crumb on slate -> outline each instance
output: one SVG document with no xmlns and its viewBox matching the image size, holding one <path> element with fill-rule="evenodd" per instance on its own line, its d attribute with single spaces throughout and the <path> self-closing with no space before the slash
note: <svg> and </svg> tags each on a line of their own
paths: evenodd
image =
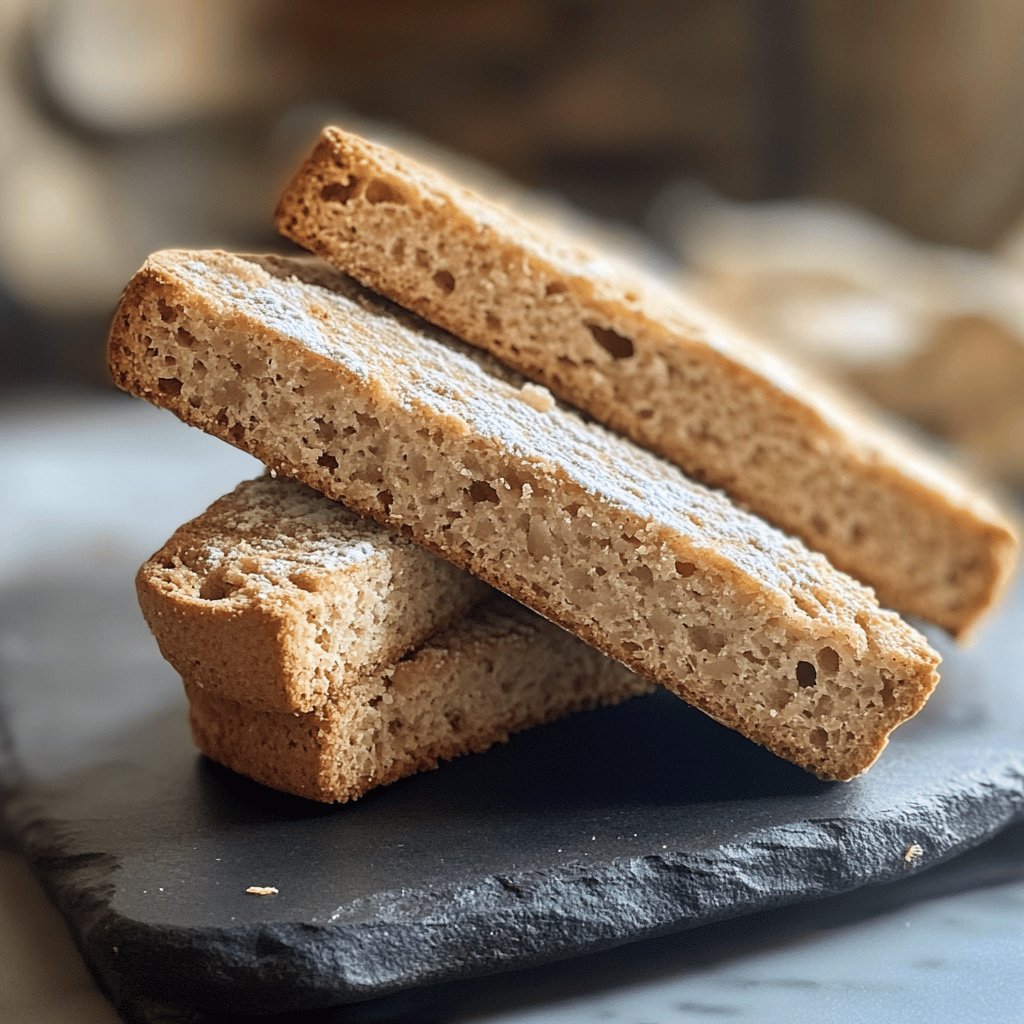
<svg viewBox="0 0 1024 1024">
<path fill-rule="evenodd" d="M 262 896 L 277 895 L 279 891 L 277 887 L 271 886 L 260 886 L 254 885 L 249 887 L 244 891 L 248 894 Z"/>
<path fill-rule="evenodd" d="M 908 845 L 903 854 L 903 860 L 908 865 L 912 864 L 919 860 L 924 854 L 923 848 L 917 843 L 913 843 Z"/>
</svg>

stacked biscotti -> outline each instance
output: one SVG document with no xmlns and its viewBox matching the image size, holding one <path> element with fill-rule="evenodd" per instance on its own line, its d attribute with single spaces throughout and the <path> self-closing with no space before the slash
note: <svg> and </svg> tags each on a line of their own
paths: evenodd
<svg viewBox="0 0 1024 1024">
<path fill-rule="evenodd" d="M 645 680 L 408 540 L 293 481 L 267 476 L 243 483 L 177 532 L 141 569 L 137 578 L 139 602 L 165 656 L 184 679 L 196 743 L 210 757 L 267 785 L 315 800 L 343 801 L 456 755 L 485 749 L 516 731 L 579 709 L 617 701 L 651 689 Z"/>
<path fill-rule="evenodd" d="M 108 342 L 111 372 L 119 385 L 261 459 L 276 476 L 245 485 L 183 529 L 139 572 L 140 600 L 163 651 L 185 680 L 197 743 L 210 756 L 265 783 L 320 799 L 340 800 L 577 707 L 617 700 L 655 683 L 778 754 L 826 778 L 848 779 L 870 767 L 895 727 L 918 711 L 936 683 L 938 656 L 912 627 L 876 599 L 962 634 L 993 604 L 1008 577 L 1018 544 L 1012 527 L 985 498 L 828 391 L 632 269 L 580 249 L 576 240 L 530 223 L 399 155 L 329 128 L 281 200 L 279 227 L 325 259 L 172 251 L 154 254 L 126 287 Z"/>
</svg>

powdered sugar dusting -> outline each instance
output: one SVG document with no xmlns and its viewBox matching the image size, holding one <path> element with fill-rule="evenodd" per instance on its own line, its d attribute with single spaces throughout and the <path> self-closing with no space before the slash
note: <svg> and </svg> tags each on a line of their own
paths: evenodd
<svg viewBox="0 0 1024 1024">
<path fill-rule="evenodd" d="M 341 374 L 371 379 L 402 407 L 427 415 L 459 420 L 482 439 L 531 462 L 545 464 L 599 500 L 627 510 L 646 523 L 651 542 L 674 535 L 715 558 L 724 557 L 761 587 L 771 587 L 791 598 L 831 591 L 845 594 L 857 604 L 878 608 L 872 592 L 834 570 L 825 558 L 734 505 L 721 494 L 695 483 L 673 466 L 627 440 L 581 418 L 558 403 L 543 411 L 522 400 L 522 380 L 484 354 L 468 347 L 359 287 L 316 260 L 215 255 L 183 260 L 191 286 L 229 315 L 253 320 L 254 329 L 265 333 L 267 310 L 274 330 L 306 349 L 330 360 Z"/>
<path fill-rule="evenodd" d="M 293 585 L 300 576 L 308 582 L 349 571 L 372 560 L 387 558 L 393 551 L 409 547 L 409 542 L 294 481 L 266 476 L 241 484 L 233 493 L 212 506 L 203 519 L 208 534 L 188 557 L 194 568 L 205 575 L 216 573 L 240 591 L 262 593 Z"/>
</svg>

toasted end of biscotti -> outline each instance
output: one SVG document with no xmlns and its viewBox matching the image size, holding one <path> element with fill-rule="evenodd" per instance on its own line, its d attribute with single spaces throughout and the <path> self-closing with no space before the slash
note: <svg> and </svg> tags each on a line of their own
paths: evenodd
<svg viewBox="0 0 1024 1024">
<path fill-rule="evenodd" d="M 177 532 L 138 570 L 137 589 L 141 608 L 165 658 L 183 675 L 209 692 L 270 711 L 310 711 L 360 677 L 390 664 L 490 594 L 489 587 L 382 526 L 362 518 L 295 481 L 264 477 L 243 483 Z"/>
<path fill-rule="evenodd" d="M 657 458 L 487 368 L 491 363 L 313 262 L 215 253 L 158 253 L 134 279 L 115 318 L 109 351 L 117 383 L 368 516 L 402 527 L 412 539 L 477 575 L 719 720 L 825 778 L 848 778 L 864 770 L 879 753 L 892 729 L 919 708 L 936 682 L 938 657 L 920 635 L 827 561 Z M 320 420 L 330 429 L 310 430 Z"/>
<path fill-rule="evenodd" d="M 778 358 L 639 269 L 585 247 L 573 233 L 509 211 L 396 151 L 329 126 L 280 199 L 276 222 L 281 233 L 387 297 L 492 354 L 583 410 L 679 465 L 691 476 L 726 490 L 740 503 L 826 554 L 834 564 L 874 588 L 884 605 L 931 620 L 958 636 L 971 629 L 999 597 L 1017 555 L 1016 532 L 1004 515 L 951 467 L 938 464 L 815 378 Z"/>
<path fill-rule="evenodd" d="M 193 734 L 198 747 L 205 755 L 241 774 L 279 790 L 323 802 L 350 802 L 372 789 L 467 753 L 482 751 L 522 729 L 548 722 L 573 711 L 613 703 L 650 690 L 652 685 L 550 624 L 503 598 L 481 605 L 460 622 L 387 670 L 361 680 L 311 713 L 295 715 L 264 711 L 208 692 L 185 676 Z"/>
</svg>

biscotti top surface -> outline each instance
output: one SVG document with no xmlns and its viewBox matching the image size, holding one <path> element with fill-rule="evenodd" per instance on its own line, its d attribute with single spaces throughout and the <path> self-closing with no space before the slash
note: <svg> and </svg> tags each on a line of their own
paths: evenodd
<svg viewBox="0 0 1024 1024">
<path fill-rule="evenodd" d="M 786 414 L 804 423 L 820 445 L 844 451 L 872 472 L 898 474 L 904 485 L 948 504 L 966 519 L 989 525 L 1001 541 L 1005 558 L 1013 560 L 1016 530 L 988 497 L 953 468 L 912 443 L 818 377 L 751 338 L 645 268 L 614 253 L 598 253 L 591 240 L 562 219 L 543 219 L 493 202 L 448 177 L 445 173 L 337 127 L 326 127 L 320 143 L 340 166 L 380 175 L 381 202 L 399 200 L 442 211 L 455 233 L 477 238 L 512 263 L 524 259 L 549 266 L 556 278 L 569 279 L 573 287 L 586 293 L 589 308 L 605 308 L 635 324 L 637 332 L 661 344 L 706 351 L 727 362 L 741 386 L 767 388 Z"/>
<path fill-rule="evenodd" d="M 240 483 L 234 491 L 217 500 L 203 515 L 180 529 L 174 538 L 174 555 L 192 571 L 205 575 L 215 570 L 222 575 L 233 566 L 242 568 L 239 578 L 250 593 L 269 592 L 300 577 L 310 587 L 318 576 L 340 573 L 397 550 L 415 549 L 411 542 L 294 481 L 266 476 Z"/>
<path fill-rule="evenodd" d="M 935 661 L 924 640 L 892 613 L 880 610 L 872 592 L 833 568 L 826 559 L 737 507 L 719 493 L 692 482 L 672 465 L 564 409 L 541 389 L 521 384 L 489 359 L 373 295 L 316 260 L 275 257 L 245 257 L 222 253 L 167 251 L 153 255 L 136 279 L 136 287 L 171 286 L 215 334 L 222 327 L 266 338 L 268 329 L 276 336 L 275 372 L 287 377 L 288 361 L 313 356 L 324 373 L 322 386 L 327 392 L 339 378 L 359 382 L 380 406 L 396 404 L 420 414 L 427 432 L 435 428 L 503 449 L 584 497 L 626 510 L 647 524 L 630 542 L 675 551 L 681 559 L 697 551 L 706 564 L 720 566 L 751 599 L 767 609 L 773 601 L 781 613 L 823 619 L 857 637 L 870 632 L 875 643 Z"/>
</svg>

